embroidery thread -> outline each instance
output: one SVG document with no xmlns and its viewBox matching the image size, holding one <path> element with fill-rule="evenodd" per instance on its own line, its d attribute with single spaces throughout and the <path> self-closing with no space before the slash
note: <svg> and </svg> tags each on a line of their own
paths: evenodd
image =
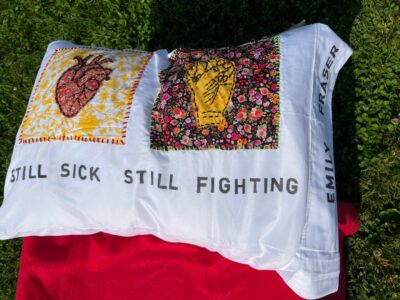
<svg viewBox="0 0 400 300">
<path fill-rule="evenodd" d="M 49 59 L 40 75 L 38 82 L 35 87 L 22 123 L 19 138 L 19 143 L 27 143 L 61 141 L 74 141 L 104 143 L 120 145 L 125 144 L 128 121 L 136 89 L 145 69 L 153 54 L 149 52 L 130 50 L 97 49 L 89 47 L 80 46 L 78 47 L 57 49 Z"/>
<path fill-rule="evenodd" d="M 192 92 L 192 104 L 195 108 L 196 123 L 197 127 L 214 126 L 222 125 L 226 123 L 224 115 L 225 110 L 231 98 L 235 80 L 235 64 L 226 60 L 220 59 L 214 60 L 214 59 L 207 62 L 202 61 L 196 63 L 187 70 L 185 79 Z"/>
<path fill-rule="evenodd" d="M 91 61 L 89 61 L 94 55 L 89 55 L 84 58 L 75 55 L 74 59 L 77 60 L 77 64 L 64 71 L 57 82 L 56 89 L 56 101 L 62 113 L 68 118 L 73 117 L 78 114 L 85 105 L 94 97 L 103 81 L 109 80 L 112 70 L 101 65 L 112 61 L 112 59 L 108 58 L 103 59 L 102 55 L 95 56 Z"/>
<path fill-rule="evenodd" d="M 160 73 L 161 90 L 153 106 L 150 139 L 151 148 L 159 150 L 196 150 L 219 149 L 225 150 L 244 149 L 277 149 L 279 144 L 279 67 L 280 63 L 279 42 L 279 36 L 239 46 L 216 49 L 206 49 L 196 50 L 178 49 L 170 56 L 170 66 Z"/>
</svg>

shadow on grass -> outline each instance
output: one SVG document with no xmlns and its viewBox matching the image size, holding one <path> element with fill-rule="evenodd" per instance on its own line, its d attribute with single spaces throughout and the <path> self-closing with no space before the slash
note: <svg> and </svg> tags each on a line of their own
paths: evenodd
<svg viewBox="0 0 400 300">
<path fill-rule="evenodd" d="M 263 1 L 240 1 L 226 0 L 222 1 L 202 0 L 174 0 L 168 1 L 154 0 L 151 19 L 154 29 L 149 45 L 150 50 L 165 48 L 170 51 L 179 47 L 189 48 L 222 47 L 232 45 L 237 45 L 250 41 L 277 34 L 305 19 L 307 24 L 318 22 L 327 24 L 344 40 L 349 43 L 349 37 L 353 22 L 361 7 L 360 1 L 290 1 L 267 0 Z M 355 102 L 353 65 L 351 59 L 342 70 L 336 84 L 333 100 L 334 132 L 335 157 L 338 194 L 338 199 L 352 202 L 358 206 L 360 198 L 359 178 L 360 174 L 357 159 L 355 119 Z"/>
</svg>

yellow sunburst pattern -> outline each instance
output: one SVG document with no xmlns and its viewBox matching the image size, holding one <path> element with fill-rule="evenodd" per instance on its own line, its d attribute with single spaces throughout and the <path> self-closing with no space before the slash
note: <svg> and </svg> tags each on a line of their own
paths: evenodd
<svg viewBox="0 0 400 300">
<path fill-rule="evenodd" d="M 91 48 L 62 48 L 56 50 L 41 73 L 39 81 L 35 87 L 30 103 L 21 126 L 19 142 L 26 143 L 60 140 L 73 140 L 104 143 L 123 144 L 126 134 L 126 127 L 135 91 L 145 68 L 153 53 L 138 51 L 102 50 Z M 107 80 L 103 81 L 92 99 L 82 107 L 78 114 L 72 117 L 65 117 L 56 101 L 56 92 L 57 82 L 64 72 L 76 64 L 76 57 L 90 57 L 95 57 L 100 55 L 108 60 L 104 66 L 112 70 Z"/>
</svg>

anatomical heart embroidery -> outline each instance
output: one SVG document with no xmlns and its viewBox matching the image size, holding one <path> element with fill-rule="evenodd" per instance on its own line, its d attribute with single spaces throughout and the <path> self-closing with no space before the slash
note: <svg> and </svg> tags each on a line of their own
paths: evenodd
<svg viewBox="0 0 400 300">
<path fill-rule="evenodd" d="M 90 101 L 94 97 L 103 81 L 111 79 L 109 76 L 112 71 L 111 69 L 103 67 L 103 64 L 112 62 L 110 58 L 103 59 L 103 55 L 99 55 L 93 58 L 93 55 L 89 55 L 83 58 L 79 56 L 73 58 L 77 60 L 77 64 L 67 69 L 59 78 L 56 87 L 56 101 L 58 104 L 62 113 L 67 117 L 73 117 L 80 112 L 84 105 Z"/>
<path fill-rule="evenodd" d="M 80 141 L 119 144 L 125 144 L 127 119 L 129 116 L 136 88 L 146 66 L 152 55 L 150 52 L 135 51 L 103 50 L 92 48 L 62 48 L 55 51 L 42 71 L 38 82 L 34 89 L 29 105 L 22 124 L 19 140 L 22 143 L 62 140 L 75 140 Z"/>
<path fill-rule="evenodd" d="M 226 150 L 243 149 L 278 149 L 279 135 L 279 119 L 280 115 L 279 102 L 279 69 L 280 63 L 279 36 L 240 46 L 216 49 L 204 49 L 196 50 L 178 49 L 174 51 L 170 57 L 170 67 L 160 73 L 161 90 L 153 106 L 150 139 L 151 148 L 159 150 L 195 150 L 218 149 Z"/>
</svg>

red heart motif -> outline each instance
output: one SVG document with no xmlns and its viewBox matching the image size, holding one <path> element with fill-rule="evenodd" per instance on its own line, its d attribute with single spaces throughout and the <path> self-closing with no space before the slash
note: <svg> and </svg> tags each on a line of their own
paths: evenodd
<svg viewBox="0 0 400 300">
<path fill-rule="evenodd" d="M 83 58 L 79 56 L 73 57 L 78 63 L 64 71 L 57 82 L 56 89 L 56 101 L 63 115 L 69 118 L 76 116 L 81 110 L 96 94 L 103 81 L 109 80 L 112 69 L 106 68 L 101 65 L 105 63 L 114 62 L 109 58 L 103 59 L 103 55 L 98 55 L 93 58 L 93 55 L 89 55 Z"/>
</svg>

